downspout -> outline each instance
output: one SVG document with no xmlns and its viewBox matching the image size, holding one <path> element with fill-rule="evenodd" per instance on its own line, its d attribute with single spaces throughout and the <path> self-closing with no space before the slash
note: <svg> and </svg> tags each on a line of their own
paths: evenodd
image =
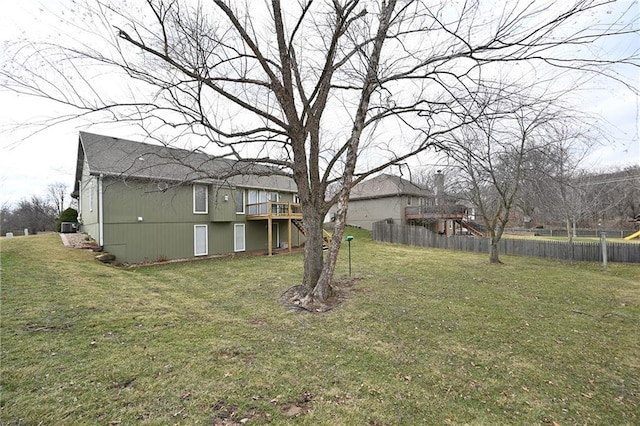
<svg viewBox="0 0 640 426">
<path fill-rule="evenodd" d="M 101 248 L 104 247 L 104 221 L 103 214 L 104 210 L 103 205 L 103 174 L 100 174 L 98 178 L 98 209 L 99 231 L 99 245 Z"/>
<path fill-rule="evenodd" d="M 83 206 L 82 199 L 83 191 L 82 184 L 82 180 L 78 180 L 78 214 L 79 212 L 78 220 L 79 224 L 82 224 L 82 211 Z"/>
</svg>

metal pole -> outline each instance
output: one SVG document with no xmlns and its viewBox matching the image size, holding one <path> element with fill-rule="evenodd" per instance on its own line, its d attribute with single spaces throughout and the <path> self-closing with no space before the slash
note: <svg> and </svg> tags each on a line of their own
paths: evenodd
<svg viewBox="0 0 640 426">
<path fill-rule="evenodd" d="M 352 273 L 351 266 L 351 239 L 352 241 L 354 237 L 350 235 L 346 235 L 345 239 L 348 243 L 348 247 L 349 265 L 349 274 L 351 277 L 351 271 Z"/>
<path fill-rule="evenodd" d="M 604 231 L 600 233 L 601 240 L 602 258 L 602 265 L 603 269 L 607 270 L 607 253 L 606 238 L 606 234 Z"/>
<path fill-rule="evenodd" d="M 351 277 L 352 272 L 351 263 L 351 240 L 348 241 L 349 265 L 349 274 Z"/>
</svg>

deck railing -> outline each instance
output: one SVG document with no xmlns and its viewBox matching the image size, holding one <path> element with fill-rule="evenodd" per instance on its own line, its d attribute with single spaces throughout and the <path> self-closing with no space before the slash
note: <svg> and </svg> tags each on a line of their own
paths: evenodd
<svg viewBox="0 0 640 426">
<path fill-rule="evenodd" d="M 266 219 L 270 218 L 275 219 L 302 219 L 302 211 L 299 203 L 267 201 L 268 202 L 252 203 L 247 205 L 247 219 Z"/>
<path fill-rule="evenodd" d="M 430 206 L 422 205 L 410 206 L 405 207 L 405 216 L 408 218 L 457 218 L 459 219 L 466 218 L 467 214 L 467 207 L 460 205 Z"/>
</svg>

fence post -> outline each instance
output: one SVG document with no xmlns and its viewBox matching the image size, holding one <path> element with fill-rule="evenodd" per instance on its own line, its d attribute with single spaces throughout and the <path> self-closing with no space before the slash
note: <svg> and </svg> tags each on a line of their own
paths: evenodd
<svg viewBox="0 0 640 426">
<path fill-rule="evenodd" d="M 605 271 L 607 268 L 607 251 L 606 238 L 606 234 L 604 231 L 600 233 L 600 237 L 602 253 L 602 266 Z"/>
</svg>

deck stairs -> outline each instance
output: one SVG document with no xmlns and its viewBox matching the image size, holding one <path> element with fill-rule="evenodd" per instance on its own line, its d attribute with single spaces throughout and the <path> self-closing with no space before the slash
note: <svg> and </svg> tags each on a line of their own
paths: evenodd
<svg viewBox="0 0 640 426">
<path fill-rule="evenodd" d="M 483 237 L 485 234 L 484 230 L 484 226 L 478 223 L 466 220 L 462 219 L 464 220 L 459 220 L 455 221 L 458 222 L 463 228 L 467 229 L 470 234 L 477 237 Z"/>
<path fill-rule="evenodd" d="M 323 247 L 322 245 L 323 250 L 328 250 L 332 236 L 332 234 L 326 230 L 324 228 L 323 231 Z M 300 232 L 304 235 L 305 235 L 304 226 L 303 227 L 303 222 L 302 220 L 294 219 L 292 222 Z"/>
</svg>

